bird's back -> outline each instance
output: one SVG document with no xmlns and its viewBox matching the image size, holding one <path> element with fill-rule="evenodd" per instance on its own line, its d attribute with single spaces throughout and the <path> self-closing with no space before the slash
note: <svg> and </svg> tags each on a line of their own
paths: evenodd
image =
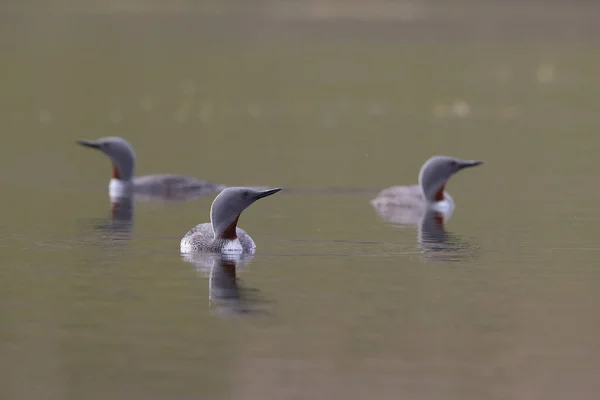
<svg viewBox="0 0 600 400">
<path fill-rule="evenodd" d="M 215 239 L 212 225 L 209 223 L 203 223 L 196 226 L 186 233 L 182 239 L 180 245 L 181 252 L 185 253 L 196 252 L 220 252 L 226 245 L 228 241 L 224 239 Z M 236 233 L 237 237 L 242 247 L 242 252 L 254 254 L 256 247 L 254 241 L 243 229 L 236 227 Z"/>
<path fill-rule="evenodd" d="M 452 198 L 448 193 L 444 191 L 444 200 L 434 203 L 428 203 L 418 185 L 412 185 L 408 186 L 395 186 L 382 190 L 371 202 L 379 215 L 385 220 L 391 223 L 400 224 L 419 224 L 427 212 L 431 210 L 442 213 L 446 221 L 449 219 L 454 208 L 454 203 Z"/>
<path fill-rule="evenodd" d="M 418 185 L 412 185 L 408 186 L 393 186 L 382 190 L 371 202 L 374 207 L 380 216 L 389 222 L 393 223 L 408 224 L 415 224 L 420 221 L 427 209 L 427 203 Z"/>
<path fill-rule="evenodd" d="M 133 178 L 134 194 L 153 198 L 159 198 L 167 200 L 183 200 L 221 191 L 225 186 L 205 181 L 200 181 L 194 178 L 186 176 L 163 174 L 165 175 L 150 175 Z"/>
<path fill-rule="evenodd" d="M 375 199 L 372 200 L 372 203 L 383 204 L 392 206 L 414 208 L 422 208 L 426 203 L 426 201 L 419 186 L 417 185 L 411 185 L 409 186 L 394 186 L 384 189 L 378 193 Z"/>
</svg>

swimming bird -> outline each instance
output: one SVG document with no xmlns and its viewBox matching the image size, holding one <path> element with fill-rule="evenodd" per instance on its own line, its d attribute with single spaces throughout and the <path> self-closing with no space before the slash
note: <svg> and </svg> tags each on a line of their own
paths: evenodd
<svg viewBox="0 0 600 400">
<path fill-rule="evenodd" d="M 77 140 L 78 145 L 100 150 L 112 160 L 113 171 L 109 186 L 109 194 L 111 199 L 134 196 L 149 199 L 172 200 L 182 200 L 200 196 L 209 193 L 217 192 L 225 188 L 225 186 L 198 180 L 192 177 L 167 174 L 134 177 L 135 163 L 135 154 L 131 145 L 124 139 L 120 137 L 105 137 L 95 140 Z"/>
<path fill-rule="evenodd" d="M 238 220 L 242 212 L 257 200 L 274 194 L 280 191 L 280 188 L 276 188 L 264 190 L 257 190 L 245 187 L 229 187 L 220 192 L 213 201 L 210 212 L 210 223 L 199 224 L 186 233 L 180 243 L 180 249 L 182 253 L 199 252 L 212 252 L 226 254 L 254 253 L 256 248 L 254 241 L 243 229 L 237 227 Z"/>
<path fill-rule="evenodd" d="M 463 169 L 477 166 L 483 164 L 483 161 L 473 160 L 464 160 L 447 156 L 436 155 L 428 159 L 420 169 L 418 185 L 402 186 L 394 186 L 382 190 L 371 203 L 382 217 L 391 223 L 410 224 L 419 224 L 429 211 L 436 211 L 442 223 L 450 218 L 454 210 L 455 206 L 453 199 L 445 190 L 448 180 L 455 174 Z"/>
</svg>

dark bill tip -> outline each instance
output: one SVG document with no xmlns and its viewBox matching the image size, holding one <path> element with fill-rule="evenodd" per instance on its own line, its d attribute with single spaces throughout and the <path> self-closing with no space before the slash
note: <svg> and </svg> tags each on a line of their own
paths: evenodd
<svg viewBox="0 0 600 400">
<path fill-rule="evenodd" d="M 260 199 L 274 194 L 282 190 L 282 188 L 275 188 L 273 189 L 264 190 L 258 194 L 257 199 Z"/>
<path fill-rule="evenodd" d="M 77 140 L 76 143 L 82 146 L 98 149 L 100 146 L 97 142 L 93 141 L 81 140 Z"/>
</svg>

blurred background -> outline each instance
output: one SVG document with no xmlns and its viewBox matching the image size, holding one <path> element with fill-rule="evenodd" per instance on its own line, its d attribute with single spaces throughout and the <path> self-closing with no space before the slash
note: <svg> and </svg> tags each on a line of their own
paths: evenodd
<svg viewBox="0 0 600 400">
<path fill-rule="evenodd" d="M 103 0 L 71 1 L 8 0 L 0 3 L 0 176 L 3 210 L 0 234 L 0 399 L 461 399 L 595 399 L 599 391 L 600 341 L 598 247 L 600 191 L 597 184 L 600 113 L 600 4 L 593 1 L 328 0 L 262 1 Z M 182 261 L 178 239 L 195 224 L 206 221 L 213 196 L 177 203 L 136 202 L 132 225 L 114 224 L 106 189 L 111 171 L 107 157 L 75 145 L 75 140 L 110 136 L 126 137 L 137 153 L 137 174 L 178 173 L 229 185 L 263 185 L 291 189 L 252 205 L 239 222 L 256 240 L 259 254 L 232 279 L 225 266 L 202 268 Z M 382 187 L 416 183 L 420 165 L 433 153 L 486 161 L 483 166 L 457 174 L 447 186 L 457 205 L 442 250 L 423 246 L 418 227 L 391 225 L 377 215 L 369 203 Z M 214 302 L 214 284 L 236 293 L 224 303 Z"/>
</svg>

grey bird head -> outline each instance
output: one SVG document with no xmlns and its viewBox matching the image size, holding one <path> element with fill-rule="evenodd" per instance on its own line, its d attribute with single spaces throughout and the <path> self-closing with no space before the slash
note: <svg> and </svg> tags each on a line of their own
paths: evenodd
<svg viewBox="0 0 600 400">
<path fill-rule="evenodd" d="M 215 238 L 232 239 L 237 237 L 236 233 L 237 221 L 242 211 L 259 199 L 272 195 L 280 191 L 282 188 L 278 188 L 263 190 L 257 190 L 245 187 L 229 187 L 220 192 L 212 203 L 210 216 Z"/>
<path fill-rule="evenodd" d="M 132 179 L 134 175 L 135 159 L 135 155 L 133 149 L 125 139 L 118 137 L 104 137 L 96 140 L 78 140 L 77 143 L 83 146 L 100 150 L 107 155 L 111 159 L 113 166 L 113 178 L 128 181 Z"/>
<path fill-rule="evenodd" d="M 461 170 L 483 164 L 483 161 L 471 160 L 463 160 L 453 157 L 436 155 L 427 160 L 421 168 L 419 175 L 419 184 L 426 200 L 430 202 L 435 202 L 444 200 L 444 190 L 448 180 L 456 173 Z"/>
</svg>

